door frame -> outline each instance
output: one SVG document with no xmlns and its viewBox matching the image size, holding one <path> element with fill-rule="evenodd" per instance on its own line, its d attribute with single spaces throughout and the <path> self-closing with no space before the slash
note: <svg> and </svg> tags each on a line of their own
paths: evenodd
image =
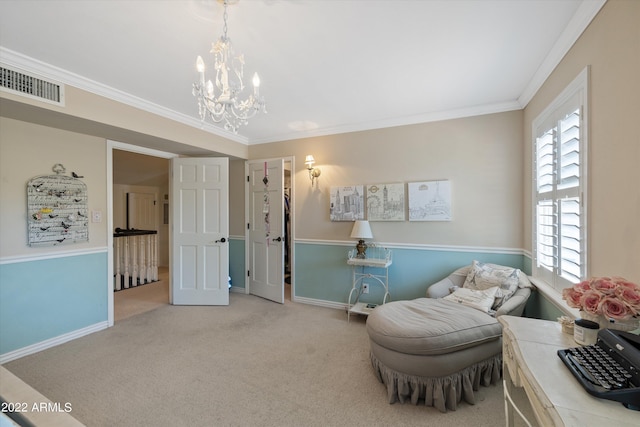
<svg viewBox="0 0 640 427">
<path fill-rule="evenodd" d="M 249 176 L 249 162 L 282 160 L 284 164 L 290 163 L 291 171 L 291 182 L 290 193 L 292 202 L 289 207 L 290 215 L 291 245 L 289 249 L 289 255 L 291 295 L 291 301 L 295 303 L 295 169 L 295 156 L 286 156 L 282 157 L 262 159 L 247 159 L 244 164 L 245 188 L 245 272 L 249 267 L 250 252 L 249 241 L 249 231 L 246 227 L 250 220 L 249 203 L 250 203 L 249 184 L 247 180 Z M 250 279 L 245 275 L 245 294 L 250 294 Z"/>
<path fill-rule="evenodd" d="M 114 326 L 114 294 L 113 283 L 114 271 L 113 264 L 114 260 L 113 237 L 113 153 L 114 149 L 168 159 L 180 156 L 177 154 L 138 146 L 107 139 L 106 162 L 107 196 L 107 257 L 107 292 L 108 302 L 107 307 L 108 313 L 108 327 Z M 171 200 L 171 189 L 169 185 L 169 200 Z M 171 280 L 169 279 L 170 297 L 171 295 Z M 171 227 L 172 218 L 170 217 L 170 222 L 169 227 Z"/>
</svg>

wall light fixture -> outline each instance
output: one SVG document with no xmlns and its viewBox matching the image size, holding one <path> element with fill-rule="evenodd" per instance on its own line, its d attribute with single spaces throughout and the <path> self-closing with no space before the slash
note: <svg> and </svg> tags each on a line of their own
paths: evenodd
<svg viewBox="0 0 640 427">
<path fill-rule="evenodd" d="M 309 172 L 309 179 L 310 177 L 312 183 L 312 187 L 313 187 L 315 179 L 318 178 L 321 174 L 321 170 L 318 168 L 314 168 L 313 165 L 315 164 L 315 160 L 313 156 L 314 155 L 307 155 L 305 159 L 305 163 Z"/>
</svg>

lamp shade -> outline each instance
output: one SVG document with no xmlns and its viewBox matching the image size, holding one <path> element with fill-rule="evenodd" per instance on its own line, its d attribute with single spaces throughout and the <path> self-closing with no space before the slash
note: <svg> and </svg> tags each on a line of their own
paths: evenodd
<svg viewBox="0 0 640 427">
<path fill-rule="evenodd" d="M 312 167 L 315 162 L 314 156 L 312 155 L 306 155 L 305 162 L 305 163 L 308 167 Z"/>
<path fill-rule="evenodd" d="M 368 221 L 364 220 L 357 220 L 354 224 L 351 234 L 350 238 L 365 239 L 369 239 L 373 238 L 372 232 Z"/>
</svg>

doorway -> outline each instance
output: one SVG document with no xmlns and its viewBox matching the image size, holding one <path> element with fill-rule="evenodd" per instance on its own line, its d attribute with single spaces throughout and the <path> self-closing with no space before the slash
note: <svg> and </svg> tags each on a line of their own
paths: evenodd
<svg viewBox="0 0 640 427">
<path fill-rule="evenodd" d="M 285 158 L 263 159 L 250 160 L 246 164 L 246 235 L 247 293 L 283 304 L 287 301 L 291 302 L 295 300 L 294 268 L 295 264 L 294 237 L 294 182 L 293 178 L 294 160 L 292 156 Z"/>
<path fill-rule="evenodd" d="M 111 155 L 109 168 L 112 173 L 109 182 L 111 186 L 108 196 L 111 203 L 108 224 L 110 231 L 109 247 L 111 248 L 110 267 L 114 270 L 114 242 L 124 237 L 114 237 L 115 230 L 140 229 L 155 231 L 157 245 L 157 276 L 137 280 L 135 287 L 129 279 L 126 289 L 116 291 L 111 289 L 109 324 L 131 317 L 170 303 L 169 220 L 168 216 L 170 159 L 176 155 L 110 141 Z M 110 277 L 116 277 L 116 272 L 111 270 Z M 116 287 L 115 280 L 109 282 L 112 287 Z"/>
</svg>

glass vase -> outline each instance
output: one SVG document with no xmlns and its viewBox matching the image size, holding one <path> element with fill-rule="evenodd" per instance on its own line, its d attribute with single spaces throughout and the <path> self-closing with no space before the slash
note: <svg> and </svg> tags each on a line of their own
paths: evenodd
<svg viewBox="0 0 640 427">
<path fill-rule="evenodd" d="M 634 331 L 640 327 L 640 319 L 634 318 L 628 320 L 624 320 L 608 319 L 601 315 L 595 315 L 581 310 L 580 315 L 582 319 L 589 320 L 597 323 L 600 325 L 600 329 L 611 329 L 625 331 Z"/>
</svg>

